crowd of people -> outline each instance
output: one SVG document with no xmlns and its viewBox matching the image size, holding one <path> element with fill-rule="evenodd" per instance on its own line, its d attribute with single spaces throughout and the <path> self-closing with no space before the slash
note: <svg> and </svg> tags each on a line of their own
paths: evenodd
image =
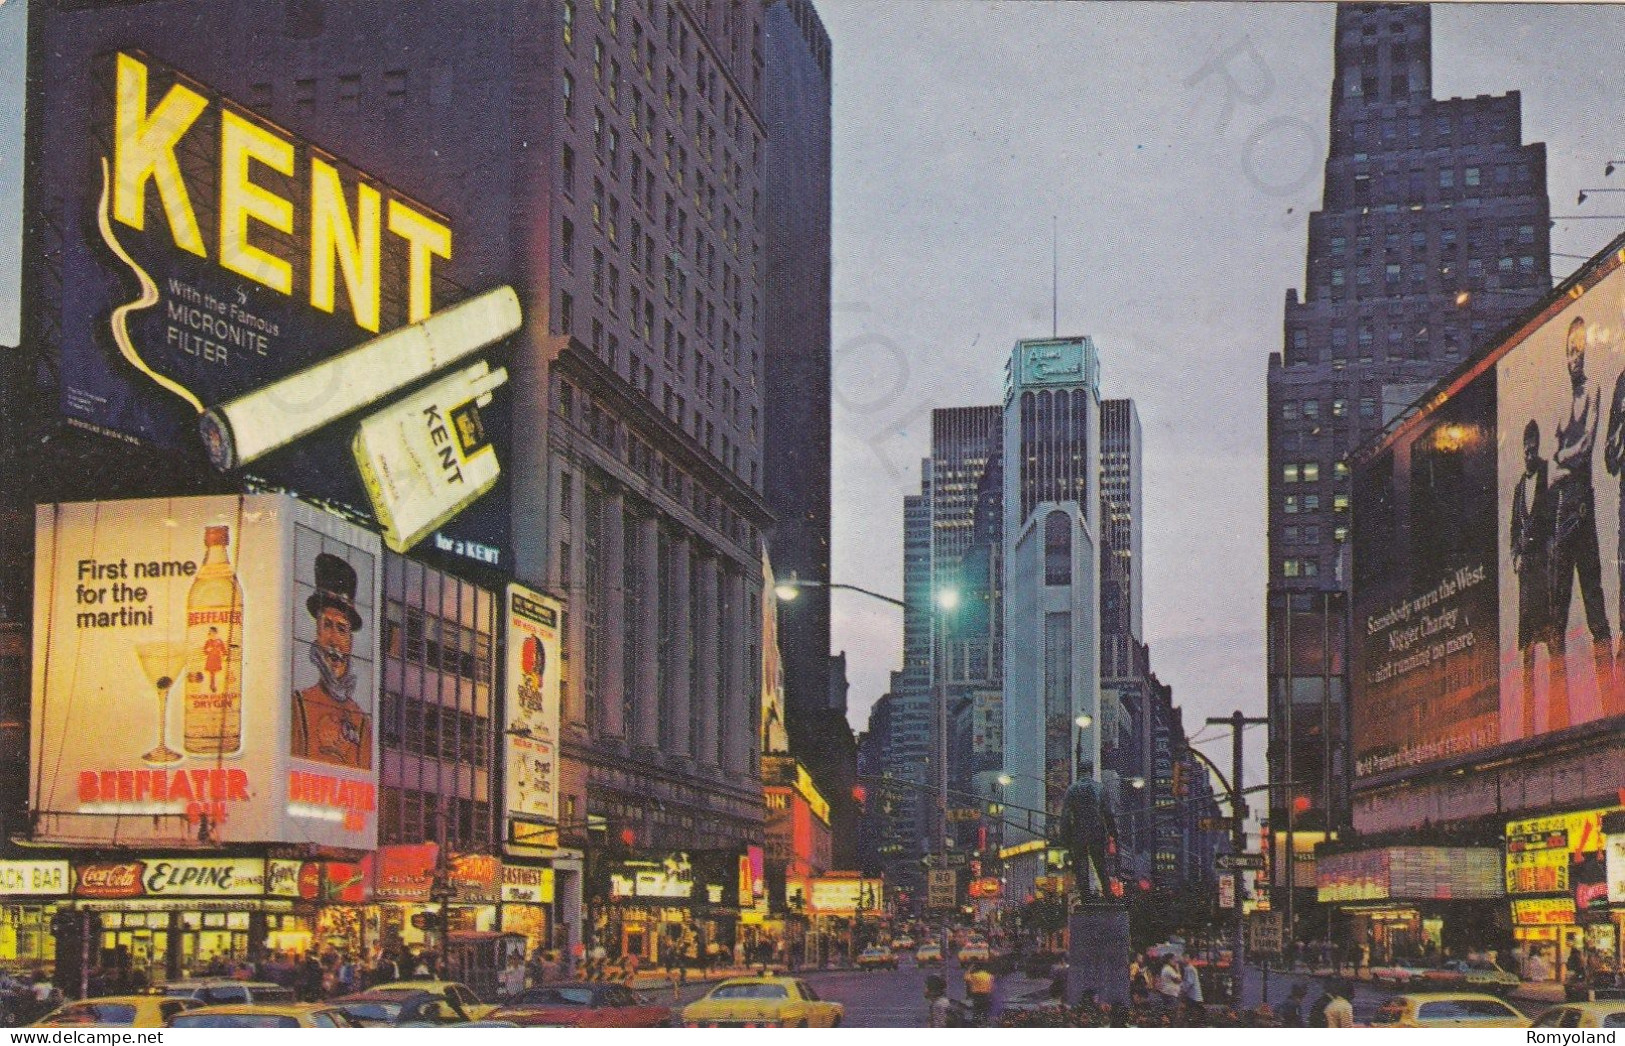
<svg viewBox="0 0 1625 1046">
<path fill-rule="evenodd" d="M 1160 989 L 1173 978 L 1163 979 L 1163 971 L 1177 968 L 1178 984 L 1184 985 L 1184 970 L 1190 968 L 1188 963 L 1165 963 L 1155 973 L 1156 990 L 1148 990 L 1143 979 L 1127 1005 L 1098 1001 L 1090 992 L 1074 1007 L 1058 1001 L 1042 1007 L 1008 1010 L 998 1020 L 999 1027 L 1099 1027 L 1354 1028 L 1351 986 L 1339 980 L 1330 980 L 1311 1003 L 1309 986 L 1301 982 L 1294 984 L 1286 999 L 1274 1005 L 1264 1003 L 1247 1009 L 1233 1004 L 1210 1005 L 1201 1000 L 1200 991 L 1169 994 Z"/>
</svg>

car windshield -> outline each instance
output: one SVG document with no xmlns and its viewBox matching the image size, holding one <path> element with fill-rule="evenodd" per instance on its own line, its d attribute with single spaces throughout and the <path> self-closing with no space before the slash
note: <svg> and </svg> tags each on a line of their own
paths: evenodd
<svg viewBox="0 0 1625 1046">
<path fill-rule="evenodd" d="M 254 989 L 252 993 L 255 1003 L 272 1004 L 285 1004 L 297 1002 L 295 993 L 290 989 L 278 987 L 272 988 Z"/>
<path fill-rule="evenodd" d="M 784 986 L 775 984 L 752 983 L 728 984 L 720 986 L 711 993 L 711 999 L 740 999 L 763 1000 L 788 998 L 788 992 Z"/>
<path fill-rule="evenodd" d="M 403 1003 L 382 1001 L 360 1001 L 341 1004 L 340 1008 L 355 1020 L 368 1023 L 392 1024 L 398 1019 Z"/>
<path fill-rule="evenodd" d="M 136 1015 L 136 1006 L 127 1004 L 89 1003 L 64 1009 L 54 1019 L 55 1023 L 128 1025 L 133 1023 Z"/>
<path fill-rule="evenodd" d="M 192 1013 L 179 1016 L 171 1022 L 171 1027 L 210 1028 L 296 1028 L 300 1025 L 296 1018 L 288 1015 L 239 1013 L 235 1014 L 209 1013 Z"/>
<path fill-rule="evenodd" d="M 523 993 L 515 1000 L 515 1004 L 530 1006 L 548 1005 L 591 1006 L 593 1002 L 593 991 L 589 988 L 562 987 L 529 990 Z"/>
<path fill-rule="evenodd" d="M 1605 1014 L 1599 1022 L 1601 1028 L 1625 1028 L 1625 1010 L 1621 1010 Z"/>
</svg>

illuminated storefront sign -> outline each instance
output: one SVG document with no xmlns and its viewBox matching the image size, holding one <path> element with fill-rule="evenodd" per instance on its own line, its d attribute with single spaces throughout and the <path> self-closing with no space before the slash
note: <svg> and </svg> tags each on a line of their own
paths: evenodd
<svg viewBox="0 0 1625 1046">
<path fill-rule="evenodd" d="M 12 896 L 35 895 L 67 895 L 70 891 L 71 882 L 69 864 L 67 860 L 0 860 L 0 895 Z"/>
<path fill-rule="evenodd" d="M 1601 826 L 1603 817 L 1620 807 L 1552 815 L 1509 822 L 1505 830 L 1505 883 L 1508 894 L 1535 894 L 1568 893 L 1572 889 L 1571 870 L 1582 854 L 1601 853 L 1605 845 Z"/>
<path fill-rule="evenodd" d="M 143 860 L 84 864 L 75 867 L 74 896 L 93 899 L 116 899 L 146 897 L 222 897 L 263 896 L 266 892 L 266 862 L 259 858 L 154 858 Z"/>
<path fill-rule="evenodd" d="M 1532 898 L 1512 901 L 1513 923 L 1520 925 L 1566 925 L 1575 923 L 1575 906 L 1572 898 Z"/>
<path fill-rule="evenodd" d="M 861 911 L 874 913 L 880 909 L 882 898 L 882 883 L 881 879 L 820 877 L 812 879 L 808 902 L 810 911 L 815 914 L 834 915 L 851 915 Z"/>
<path fill-rule="evenodd" d="M 658 862 L 623 862 L 619 867 L 611 869 L 611 895 L 616 898 L 645 898 L 689 901 L 694 893 L 694 869 L 688 853 L 674 853 Z"/>
<path fill-rule="evenodd" d="M 533 867 L 506 863 L 502 864 L 501 899 L 505 902 L 552 903 L 555 895 L 555 872 L 553 868 Z"/>
<path fill-rule="evenodd" d="M 370 849 L 376 844 L 376 740 L 379 549 L 376 536 L 285 495 L 250 495 L 42 505 L 36 515 L 32 746 L 45 769 L 33 780 L 38 840 L 66 842 L 282 842 Z"/>
<path fill-rule="evenodd" d="M 1319 856 L 1316 863 L 1317 900 L 1326 903 L 1383 900 L 1477 900 L 1501 898 L 1500 854 L 1487 847 L 1440 847 L 1400 846 Z"/>
</svg>

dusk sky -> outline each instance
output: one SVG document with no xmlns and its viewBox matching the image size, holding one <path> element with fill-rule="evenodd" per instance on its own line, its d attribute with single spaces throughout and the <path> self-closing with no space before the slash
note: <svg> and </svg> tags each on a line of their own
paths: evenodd
<svg viewBox="0 0 1625 1046">
<path fill-rule="evenodd" d="M 834 246 L 835 462 L 834 580 L 902 594 L 902 496 L 917 489 L 932 407 L 999 402 L 1004 362 L 1016 339 L 1050 334 L 1052 216 L 1059 230 L 1059 333 L 1092 335 L 1101 355 L 1105 396 L 1136 399 L 1145 436 L 1145 624 L 1156 673 L 1172 686 L 1192 735 L 1219 740 L 1200 720 L 1240 707 L 1255 715 L 1263 708 L 1265 377 L 1268 354 L 1280 348 L 1283 296 L 1302 282 L 1307 214 L 1318 205 L 1330 102 L 1332 4 L 1173 4 L 815 0 L 835 44 Z M 1523 139 L 1547 143 L 1553 214 L 1574 215 L 1577 190 L 1604 185 L 1603 164 L 1625 154 L 1625 68 L 1618 55 L 1625 11 L 1607 6 L 1442 4 L 1434 8 L 1434 95 L 1523 92 Z M 24 12 L 20 0 L 0 0 L 0 345 L 17 340 Z M 848 651 L 853 726 L 861 728 L 901 656 L 901 614 L 879 603 L 838 593 L 834 647 Z M 1587 257 L 1625 227 L 1625 220 L 1562 220 L 1554 228 L 1553 251 Z M 1597 196 L 1577 213 L 1625 214 L 1625 197 Z M 1250 781 L 1261 773 L 1262 731 L 1252 732 Z M 1565 276 L 1579 260 L 1555 256 L 1552 270 Z M 1224 759 L 1223 741 L 1204 748 Z"/>
</svg>

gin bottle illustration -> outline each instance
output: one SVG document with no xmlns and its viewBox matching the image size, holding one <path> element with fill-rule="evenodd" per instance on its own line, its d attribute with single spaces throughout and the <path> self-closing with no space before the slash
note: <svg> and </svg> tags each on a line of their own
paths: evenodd
<svg viewBox="0 0 1625 1046">
<path fill-rule="evenodd" d="M 228 555 L 230 527 L 219 525 L 204 528 L 205 557 L 187 597 L 187 647 L 190 653 L 184 700 L 184 751 L 191 756 L 227 756 L 237 754 L 242 745 L 242 701 L 241 688 L 243 608 L 242 591 Z"/>
</svg>

